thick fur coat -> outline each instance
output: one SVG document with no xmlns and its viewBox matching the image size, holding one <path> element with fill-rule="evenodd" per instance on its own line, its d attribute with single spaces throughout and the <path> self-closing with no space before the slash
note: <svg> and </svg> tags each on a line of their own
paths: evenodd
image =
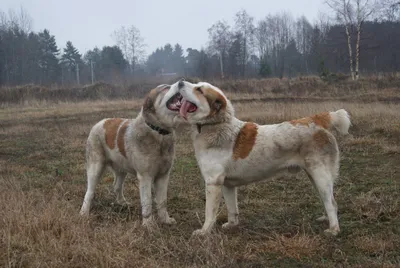
<svg viewBox="0 0 400 268">
<path fill-rule="evenodd" d="M 243 122 L 235 117 L 233 106 L 220 89 L 208 83 L 196 83 L 183 82 L 178 86 L 183 98 L 180 113 L 192 126 L 192 135 L 196 158 L 206 185 L 206 200 L 205 221 L 202 228 L 196 231 L 195 234 L 205 234 L 210 232 L 215 222 L 220 201 L 223 194 L 228 211 L 228 222 L 223 225 L 224 229 L 238 225 L 237 187 L 243 185 L 267 179 L 281 171 L 301 169 L 305 170 L 320 196 L 327 215 L 320 218 L 329 220 L 329 228 L 324 232 L 335 235 L 340 231 L 337 213 L 337 206 L 333 193 L 333 186 L 339 170 L 339 152 L 337 142 L 332 132 L 347 134 L 351 123 L 347 112 L 342 109 L 335 112 L 326 112 L 309 117 L 271 125 L 261 125 L 251 122 Z"/>
</svg>

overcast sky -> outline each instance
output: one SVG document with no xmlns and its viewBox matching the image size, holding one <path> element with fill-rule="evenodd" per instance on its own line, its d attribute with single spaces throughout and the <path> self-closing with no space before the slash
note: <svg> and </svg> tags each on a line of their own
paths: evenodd
<svg viewBox="0 0 400 268">
<path fill-rule="evenodd" d="M 322 0 L 202 0 L 198 1 L 178 0 L 133 0 L 129 1 L 115 0 L 108 1 L 100 0 L 1 0 L 0 10 L 6 12 L 10 9 L 19 9 L 21 4 L 33 19 L 33 30 L 38 31 L 47 28 L 56 38 L 59 47 L 64 48 L 66 41 L 70 40 L 82 53 L 97 46 L 100 48 L 105 45 L 114 45 L 111 34 L 114 30 L 122 26 L 135 25 L 141 32 L 147 46 L 146 50 L 148 54 L 157 48 L 167 43 L 173 44 L 178 43 L 182 45 L 185 50 L 189 47 L 198 49 L 206 45 L 208 37 L 207 29 L 216 21 L 223 19 L 233 25 L 234 14 L 243 8 L 257 20 L 263 18 L 269 13 L 273 14 L 283 11 L 289 11 L 295 17 L 305 15 L 312 23 L 317 17 L 319 11 L 326 10 Z"/>
</svg>

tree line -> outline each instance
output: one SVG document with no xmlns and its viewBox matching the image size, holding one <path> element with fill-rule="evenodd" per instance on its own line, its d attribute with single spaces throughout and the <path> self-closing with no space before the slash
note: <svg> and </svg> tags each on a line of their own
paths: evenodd
<svg viewBox="0 0 400 268">
<path fill-rule="evenodd" d="M 234 15 L 234 24 L 230 25 L 224 20 L 217 21 L 208 28 L 209 40 L 201 49 L 189 48 L 185 49 L 179 44 L 167 44 L 158 48 L 149 55 L 145 56 L 145 42 L 136 26 L 122 27 L 111 33 L 116 45 L 111 46 L 96 47 L 82 54 L 69 40 L 61 50 L 57 45 L 55 36 L 47 29 L 37 32 L 32 31 L 32 19 L 22 7 L 19 11 L 0 12 L 0 86 L 32 83 L 44 85 L 72 85 L 93 83 L 97 81 L 103 81 L 112 83 L 131 82 L 138 78 L 160 76 L 181 76 L 228 79 L 266 77 L 292 77 L 302 75 L 319 75 L 325 77 L 337 73 L 349 74 L 353 79 L 358 79 L 360 73 L 393 72 L 400 71 L 400 2 L 393 0 L 372 1 L 368 0 L 325 0 L 334 18 L 322 14 L 313 24 L 304 16 L 295 19 L 289 12 L 270 14 L 257 21 L 243 9 Z"/>
</svg>

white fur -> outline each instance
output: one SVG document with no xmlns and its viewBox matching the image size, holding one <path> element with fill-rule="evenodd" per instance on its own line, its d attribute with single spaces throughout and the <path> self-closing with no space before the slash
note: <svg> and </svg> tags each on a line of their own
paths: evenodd
<svg viewBox="0 0 400 268">
<path fill-rule="evenodd" d="M 348 131 L 351 125 L 351 123 L 349 115 L 346 110 L 342 109 L 340 109 L 335 112 L 331 112 L 329 113 L 331 117 L 332 123 L 335 128 L 340 134 L 344 135 L 348 134 Z"/>
<path fill-rule="evenodd" d="M 206 200 L 205 221 L 202 228 L 194 232 L 194 234 L 208 234 L 214 225 L 220 200 L 223 194 L 228 210 L 228 222 L 223 225 L 224 228 L 235 226 L 239 223 L 238 216 L 237 193 L 237 187 L 243 185 L 267 179 L 279 172 L 294 166 L 298 166 L 306 171 L 319 194 L 324 205 L 329 222 L 329 228 L 326 232 L 335 235 L 340 231 L 337 215 L 337 206 L 333 196 L 333 185 L 339 169 L 339 152 L 335 137 L 329 132 L 336 128 L 339 133 L 346 134 L 350 125 L 349 117 L 345 109 L 330 113 L 331 123 L 327 130 L 313 123 L 306 125 L 284 122 L 280 124 L 266 125 L 257 125 L 257 134 L 255 143 L 250 152 L 245 158 L 233 159 L 233 149 L 238 135 L 241 129 L 246 123 L 234 117 L 234 110 L 230 102 L 225 96 L 222 91 L 206 83 L 192 84 L 185 81 L 185 86 L 180 89 L 183 98 L 197 105 L 200 112 L 189 113 L 187 119 L 189 123 L 193 125 L 192 132 L 196 158 L 206 185 Z M 204 86 L 217 90 L 226 101 L 226 109 L 220 111 L 214 116 L 205 115 L 204 112 L 211 109 L 208 102 L 203 100 L 208 96 L 195 94 L 195 89 Z M 313 137 L 317 132 L 325 138 L 322 143 Z"/>
</svg>

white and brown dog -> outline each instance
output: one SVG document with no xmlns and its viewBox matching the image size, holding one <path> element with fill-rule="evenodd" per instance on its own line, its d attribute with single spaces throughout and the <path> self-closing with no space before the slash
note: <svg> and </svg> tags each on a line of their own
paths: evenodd
<svg viewBox="0 0 400 268">
<path fill-rule="evenodd" d="M 89 213 L 94 194 L 95 188 L 105 168 L 109 167 L 114 175 L 114 189 L 118 203 L 126 204 L 123 192 L 123 183 L 127 173 L 135 174 L 139 181 L 140 197 L 142 210 L 143 224 L 148 226 L 152 221 L 152 185 L 155 193 L 154 201 L 157 209 L 159 221 L 172 225 L 176 221 L 168 215 L 166 206 L 167 198 L 167 191 L 170 171 L 174 160 L 175 128 L 179 123 L 184 122 L 179 115 L 180 103 L 181 96 L 178 92 L 178 86 L 172 87 L 168 85 L 161 85 L 149 92 L 140 112 L 136 119 L 108 118 L 97 123 L 91 130 L 87 140 L 86 155 L 87 183 L 87 190 L 80 213 L 85 216 Z"/>
<path fill-rule="evenodd" d="M 337 207 L 333 194 L 333 184 L 338 175 L 339 165 L 339 152 L 336 139 L 330 131 L 334 129 L 342 134 L 346 134 L 351 124 L 348 113 L 342 109 L 335 112 L 328 112 L 297 120 L 269 125 L 260 125 L 250 122 L 244 122 L 234 117 L 234 110 L 231 103 L 220 89 L 207 83 L 192 84 L 188 82 L 181 82 L 176 85 L 183 97 L 180 113 L 192 126 L 192 135 L 196 158 L 206 185 L 206 198 L 205 221 L 202 229 L 196 230 L 193 234 L 206 234 L 211 230 L 215 222 L 222 193 L 226 203 L 228 212 L 228 222 L 223 225 L 224 229 L 238 225 L 237 187 L 266 179 L 279 172 L 294 166 L 305 170 L 319 194 L 324 205 L 330 228 L 324 231 L 329 234 L 335 235 L 340 231 L 337 214 Z M 318 220 L 323 220 L 327 217 L 323 216 Z"/>
</svg>

